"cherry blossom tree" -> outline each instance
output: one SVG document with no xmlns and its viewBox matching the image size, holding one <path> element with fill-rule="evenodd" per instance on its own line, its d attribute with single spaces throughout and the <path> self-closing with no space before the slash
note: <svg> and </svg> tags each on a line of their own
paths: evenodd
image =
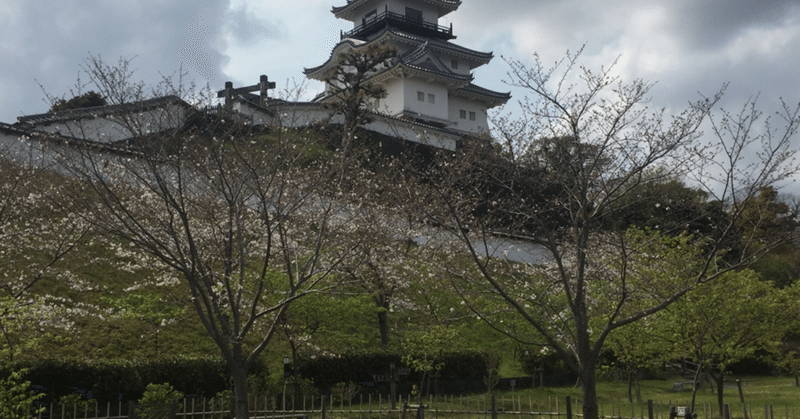
<svg viewBox="0 0 800 419">
<path fill-rule="evenodd" d="M 109 67 L 93 56 L 84 67 L 96 90 L 108 98 L 126 127 L 129 138 L 113 144 L 82 137 L 74 141 L 57 138 L 41 142 L 43 154 L 58 162 L 59 169 L 76 179 L 83 198 L 81 210 L 97 229 L 136 249 L 144 263 L 175 275 L 189 291 L 193 310 L 229 366 L 235 398 L 232 415 L 239 419 L 248 417 L 247 372 L 279 332 L 292 302 L 306 295 L 324 291 L 340 282 L 342 265 L 356 263 L 359 239 L 355 226 L 361 216 L 360 202 L 365 194 L 355 189 L 358 168 L 343 164 L 349 159 L 334 150 L 314 131 L 258 127 L 243 122 L 227 111 L 207 112 L 182 105 L 174 108 L 171 103 L 149 112 L 129 100 L 149 100 L 145 87 L 131 81 L 126 61 Z M 147 127 L 137 125 L 138 121 L 147 121 Z"/>
<path fill-rule="evenodd" d="M 302 296 L 325 288 L 342 262 L 351 256 L 353 249 L 346 239 L 351 220 L 350 195 L 336 190 L 336 167 L 328 161 L 307 158 L 308 148 L 315 144 L 301 144 L 285 132 L 262 134 L 241 127 L 237 129 L 226 128 L 221 134 L 207 127 L 170 138 L 158 137 L 146 139 L 147 151 L 127 152 L 85 150 L 77 157 L 66 153 L 62 164 L 94 194 L 94 199 L 85 201 L 97 226 L 132 243 L 178 274 L 191 292 L 193 306 L 210 337 L 214 340 L 230 367 L 236 398 L 236 418 L 247 417 L 247 371 L 276 334 L 291 302 Z"/>
<path fill-rule="evenodd" d="M 4 360 L 13 361 L 15 355 L 32 348 L 39 341 L 32 336 L 44 333 L 29 326 L 45 327 L 51 325 L 69 326 L 70 322 L 64 315 L 64 303 L 57 297 L 46 291 L 53 286 L 53 281 L 62 283 L 67 287 L 80 287 L 80 282 L 73 277 L 70 270 L 80 264 L 67 265 L 66 261 L 74 257 L 92 236 L 90 224 L 73 211 L 77 203 L 70 194 L 70 182 L 58 174 L 39 166 L 36 160 L 31 160 L 7 150 L 2 150 L 0 157 L 0 330 L 2 334 L 2 351 Z"/>
<path fill-rule="evenodd" d="M 581 381 L 584 418 L 598 418 L 596 372 L 607 338 L 617 329 L 640 321 L 670 306 L 698 285 L 725 277 L 725 273 L 749 265 L 789 238 L 787 233 L 754 240 L 742 239 L 753 236 L 737 227 L 744 211 L 738 203 L 755 198 L 764 187 L 779 184 L 798 172 L 791 143 L 800 123 L 799 108 L 786 106 L 776 118 L 763 119 L 752 101 L 740 113 L 711 113 L 723 92 L 689 103 L 685 110 L 671 116 L 664 110 L 650 109 L 647 102 L 653 84 L 638 80 L 623 84 L 614 75 L 614 66 L 594 70 L 580 65 L 580 54 L 569 55 L 550 69 L 543 66 L 536 56 L 532 66 L 509 59 L 511 84 L 529 92 L 518 118 L 497 119 L 494 144 L 468 143 L 460 153 L 445 153 L 426 171 L 409 170 L 415 186 L 402 188 L 418 216 L 449 234 L 449 243 L 442 248 L 440 267 L 445 267 L 467 302 L 475 295 L 500 302 L 491 307 L 503 316 L 513 313 L 526 327 L 513 330 L 475 303 L 474 311 L 496 328 L 530 345 L 546 345 L 560 355 Z M 684 242 L 671 240 L 682 231 L 640 230 L 634 225 L 620 225 L 618 216 L 626 207 L 620 203 L 633 203 L 643 182 L 672 181 L 678 177 L 705 190 L 709 199 L 699 216 L 715 220 L 702 235 L 686 229 Z M 466 252 L 475 270 L 457 264 L 455 254 Z M 676 249 L 693 248 L 688 259 L 674 257 Z M 700 135 L 703 122 L 711 121 L 709 136 Z M 674 275 L 662 276 L 665 269 Z"/>
</svg>

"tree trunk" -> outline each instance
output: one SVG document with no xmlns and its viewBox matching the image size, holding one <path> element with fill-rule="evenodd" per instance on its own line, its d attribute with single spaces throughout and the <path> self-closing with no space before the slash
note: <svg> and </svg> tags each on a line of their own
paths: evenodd
<svg viewBox="0 0 800 419">
<path fill-rule="evenodd" d="M 584 366 L 583 372 L 580 375 L 582 389 L 583 407 L 583 419 L 599 419 L 599 411 L 596 387 L 596 375 L 595 366 L 593 365 Z"/>
<path fill-rule="evenodd" d="M 699 386 L 699 379 L 703 366 L 702 360 L 698 365 L 693 379 L 692 386 L 692 396 L 691 401 L 690 408 L 692 412 L 695 410 L 696 396 L 697 391 Z"/>
<path fill-rule="evenodd" d="M 427 370 L 423 370 L 423 371 L 418 391 L 418 403 L 421 407 L 422 406 L 423 400 L 423 388 L 425 381 L 426 376 L 427 374 Z"/>
<path fill-rule="evenodd" d="M 639 380 L 638 375 L 635 379 L 636 399 L 637 403 L 641 404 L 642 402 L 641 389 Z"/>
<path fill-rule="evenodd" d="M 724 403 L 723 399 L 724 377 L 724 373 L 720 370 L 718 376 L 713 373 L 710 370 L 709 375 L 713 381 L 717 388 L 717 399 L 720 417 L 724 417 L 723 413 Z"/>
<path fill-rule="evenodd" d="M 630 403 L 633 403 L 633 377 L 634 373 L 633 369 L 629 369 L 628 374 L 628 398 Z"/>
<path fill-rule="evenodd" d="M 237 361 L 231 367 L 231 371 L 233 386 L 233 391 L 234 403 L 232 415 L 235 419 L 249 419 L 248 391 L 247 384 L 247 367 L 243 361 Z"/>
<path fill-rule="evenodd" d="M 379 291 L 373 298 L 376 304 L 380 309 L 377 314 L 378 318 L 378 323 L 380 335 L 381 349 L 386 349 L 389 342 L 389 337 L 388 314 L 390 302 L 390 294 L 383 291 Z"/>
</svg>

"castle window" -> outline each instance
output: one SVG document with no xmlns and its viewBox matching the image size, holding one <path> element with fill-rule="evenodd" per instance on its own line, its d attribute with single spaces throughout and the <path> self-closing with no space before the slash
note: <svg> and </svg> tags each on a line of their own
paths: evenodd
<svg viewBox="0 0 800 419">
<path fill-rule="evenodd" d="M 433 94 L 428 94 L 428 102 L 432 104 L 435 104 L 435 95 Z"/>
<path fill-rule="evenodd" d="M 469 112 L 469 118 L 471 121 L 475 121 L 476 119 L 476 113 L 474 112 Z"/>
<path fill-rule="evenodd" d="M 461 111 L 460 109 L 460 118 L 462 119 L 466 119 L 467 117 L 467 111 L 462 109 Z"/>
<path fill-rule="evenodd" d="M 425 101 L 425 93 L 420 91 L 418 91 L 418 101 L 423 102 Z"/>
<path fill-rule="evenodd" d="M 457 60 L 452 60 L 451 63 L 451 68 L 455 70 L 457 70 L 459 64 Z"/>
<path fill-rule="evenodd" d="M 408 20 L 421 23 L 423 20 L 423 14 L 421 10 L 413 9 L 415 8 L 406 7 L 406 11 L 405 15 Z"/>
</svg>

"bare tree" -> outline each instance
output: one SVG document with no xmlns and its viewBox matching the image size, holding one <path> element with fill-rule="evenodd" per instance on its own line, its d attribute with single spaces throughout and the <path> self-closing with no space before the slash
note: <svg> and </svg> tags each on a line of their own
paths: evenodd
<svg viewBox="0 0 800 419">
<path fill-rule="evenodd" d="M 439 262 L 467 303 L 491 326 L 527 344 L 547 346 L 558 352 L 581 381 L 584 418 L 597 419 L 596 368 L 608 336 L 615 330 L 663 310 L 699 284 L 714 280 L 729 271 L 748 265 L 788 238 L 778 234 L 756 241 L 736 226 L 743 213 L 739 203 L 753 198 L 766 186 L 775 185 L 798 171 L 790 143 L 799 125 L 798 110 L 785 107 L 780 131 L 767 124 L 757 135 L 755 103 L 748 103 L 748 112 L 714 118 L 711 141 L 700 134 L 701 123 L 708 120 L 722 93 L 689 104 L 685 110 L 674 116 L 646 107 L 652 84 L 639 80 L 624 84 L 612 75 L 613 66 L 595 71 L 579 66 L 579 54 L 568 56 L 548 70 L 537 59 L 532 66 L 510 60 L 512 84 L 528 91 L 532 97 L 524 101 L 519 120 L 498 120 L 495 145 L 473 144 L 460 153 L 444 155 L 429 170 L 417 172 L 415 186 L 404 188 L 418 215 L 444 231 Z M 692 174 L 713 198 L 696 217 L 711 217 L 711 232 L 681 231 L 688 223 L 670 223 L 674 230 L 641 230 L 618 219 L 637 198 L 642 184 L 688 178 Z M 511 312 L 526 328 L 512 328 L 501 320 Z M 758 159 L 741 164 L 752 146 L 759 146 Z M 694 253 L 685 250 L 687 246 L 700 249 Z M 471 263 L 464 264 L 464 249 Z"/>
<path fill-rule="evenodd" d="M 340 187 L 348 178 L 335 155 L 311 133 L 282 129 L 269 130 L 237 123 L 231 114 L 213 115 L 192 111 L 183 116 L 180 127 L 155 127 L 119 145 L 110 146 L 87 141 L 66 143 L 59 141 L 45 143 L 44 154 L 53 156 L 65 171 L 77 179 L 85 190 L 85 208 L 96 226 L 128 242 L 143 252 L 142 261 L 177 274 L 188 288 L 196 314 L 229 366 L 235 397 L 235 418 L 248 418 L 247 373 L 275 335 L 291 303 L 302 296 L 325 289 L 336 279 L 336 271 L 343 261 L 352 258 L 359 238 L 351 236 L 353 218 L 358 215 L 353 197 L 358 195 Z M 107 67 L 100 65 L 91 70 L 100 84 L 117 79 L 103 75 Z"/>
</svg>

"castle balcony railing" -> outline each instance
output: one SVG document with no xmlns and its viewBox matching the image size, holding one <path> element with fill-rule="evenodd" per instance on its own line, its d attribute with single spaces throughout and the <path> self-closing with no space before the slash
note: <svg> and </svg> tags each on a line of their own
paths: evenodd
<svg viewBox="0 0 800 419">
<path fill-rule="evenodd" d="M 358 39 L 366 41 L 369 36 L 389 27 L 420 36 L 444 40 L 449 40 L 457 38 L 453 34 L 452 22 L 450 27 L 441 26 L 435 23 L 425 21 L 420 18 L 410 17 L 400 13 L 392 12 L 387 10 L 383 13 L 364 18 L 361 25 L 350 31 L 341 33 L 341 39 L 350 38 Z"/>
</svg>

